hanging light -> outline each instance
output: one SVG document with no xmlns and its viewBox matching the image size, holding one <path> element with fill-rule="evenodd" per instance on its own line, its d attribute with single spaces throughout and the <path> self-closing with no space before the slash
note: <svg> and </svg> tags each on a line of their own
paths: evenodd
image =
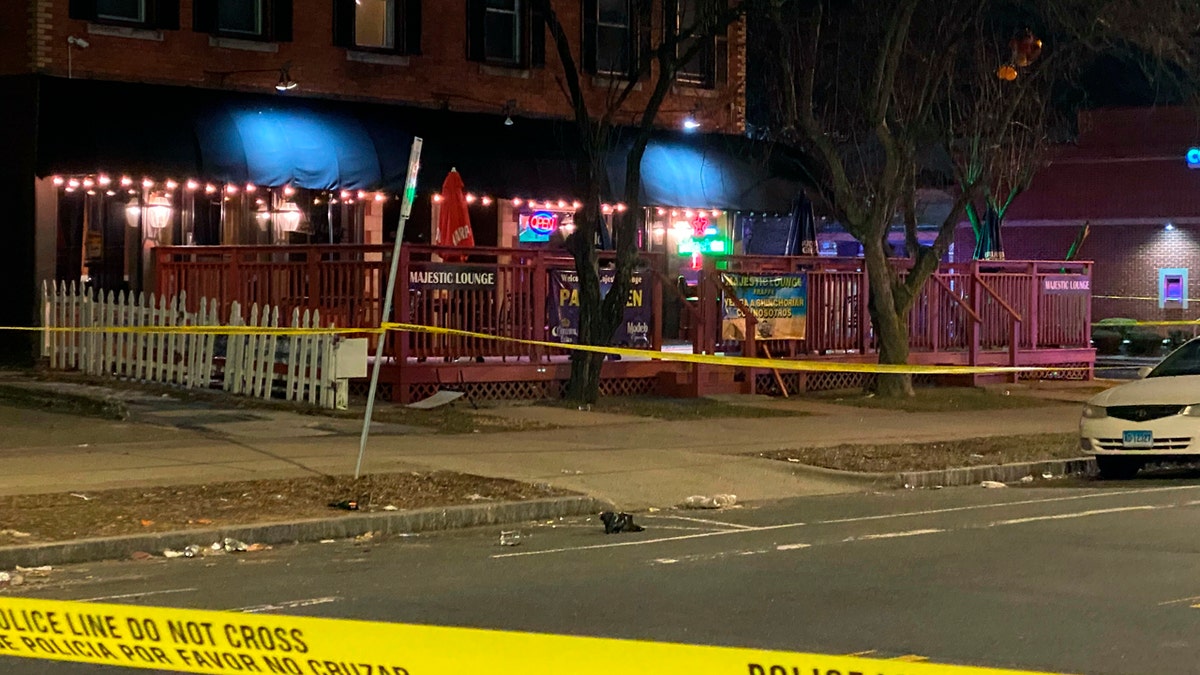
<svg viewBox="0 0 1200 675">
<path fill-rule="evenodd" d="M 367 193 L 363 190 L 359 190 L 357 193 L 357 198 L 361 200 L 366 198 L 367 197 Z"/>
<path fill-rule="evenodd" d="M 247 184 L 245 187 L 245 191 L 248 193 L 254 193 L 257 189 L 256 185 L 252 184 Z"/>
<path fill-rule="evenodd" d="M 136 229 L 138 226 L 141 214 L 141 206 L 135 201 L 130 201 L 127 205 L 125 211 L 128 227 Z"/>
<path fill-rule="evenodd" d="M 661 207 L 657 207 L 655 211 L 656 211 L 656 215 L 661 216 L 665 215 L 666 214 L 666 210 L 665 209 Z"/>
<path fill-rule="evenodd" d="M 608 214 L 612 212 L 612 208 L 610 205 L 606 204 L 602 204 L 601 209 L 602 213 L 604 214 Z"/>
<path fill-rule="evenodd" d="M 215 193 L 217 189 L 216 186 L 210 183 L 211 184 L 206 184 L 205 189 L 205 194 L 211 194 Z"/>
<path fill-rule="evenodd" d="M 153 180 L 148 178 L 144 178 L 142 182 L 142 186 L 147 189 L 151 188 L 156 184 Z"/>
<path fill-rule="evenodd" d="M 522 204 L 522 200 L 519 198 L 512 198 L 511 202 L 514 208 L 515 207 L 520 207 Z"/>
<path fill-rule="evenodd" d="M 67 181 L 67 185 L 71 188 L 75 188 L 79 187 L 80 183 L 78 179 L 72 178 Z"/>
<path fill-rule="evenodd" d="M 302 213 L 297 205 L 294 202 L 288 201 L 279 205 L 276 215 L 277 221 L 281 230 L 287 232 L 294 232 L 298 230 L 301 221 Z"/>
<path fill-rule="evenodd" d="M 146 223 L 151 229 L 160 230 L 169 225 L 172 212 L 171 202 L 165 194 L 158 193 L 151 196 L 146 209 Z"/>
<path fill-rule="evenodd" d="M 85 188 L 90 188 L 94 186 L 96 182 L 92 178 L 88 177 L 83 179 L 82 184 Z"/>
<path fill-rule="evenodd" d="M 178 187 L 178 183 L 171 179 L 167 179 L 166 186 L 168 190 L 174 190 Z"/>
<path fill-rule="evenodd" d="M 65 188 L 65 192 L 69 193 L 73 193 L 75 190 L 75 188 L 69 186 Z"/>
<path fill-rule="evenodd" d="M 566 208 L 567 204 L 564 200 L 558 200 L 557 204 L 560 209 Z"/>
<path fill-rule="evenodd" d="M 61 176 L 54 176 L 52 179 L 53 185 L 60 186 L 64 185 L 65 181 Z"/>
<path fill-rule="evenodd" d="M 435 203 L 440 203 L 443 199 L 441 195 L 435 192 L 432 196 L 432 201 Z"/>
<path fill-rule="evenodd" d="M 133 182 L 131 178 L 127 176 L 122 176 L 120 179 L 120 184 L 124 187 L 129 187 Z"/>
<path fill-rule="evenodd" d="M 186 187 L 188 191 L 193 191 L 198 190 L 199 184 L 196 180 L 192 179 L 188 179 L 186 183 Z"/>
<path fill-rule="evenodd" d="M 350 199 L 351 195 L 350 191 L 346 190 L 342 190 L 340 193 L 340 198 L 344 200 Z"/>
<path fill-rule="evenodd" d="M 470 204 L 475 202 L 477 198 L 476 197 L 473 193 L 468 193 L 465 198 L 467 203 Z"/>
<path fill-rule="evenodd" d="M 374 197 L 374 201 L 379 202 L 383 202 L 387 200 L 387 195 L 383 193 L 375 193 Z"/>
<path fill-rule="evenodd" d="M 112 182 L 110 177 L 102 174 L 97 177 L 97 182 L 100 186 L 105 187 L 109 186 Z"/>
<path fill-rule="evenodd" d="M 226 193 L 230 195 L 236 194 L 238 191 L 238 187 L 233 184 L 228 184 L 225 188 Z"/>
<path fill-rule="evenodd" d="M 286 185 L 283 189 L 283 194 L 289 197 L 295 195 L 295 188 L 290 185 Z"/>
<path fill-rule="evenodd" d="M 110 196 L 115 196 L 116 194 L 115 190 L 110 189 L 105 192 L 106 195 L 112 197 Z"/>
<path fill-rule="evenodd" d="M 700 124 L 692 114 L 690 114 L 683 120 L 682 125 L 685 132 L 693 132 L 700 128 Z"/>
<path fill-rule="evenodd" d="M 484 196 L 481 200 L 481 203 L 485 206 L 489 206 L 491 205 L 493 200 L 488 196 Z"/>
</svg>

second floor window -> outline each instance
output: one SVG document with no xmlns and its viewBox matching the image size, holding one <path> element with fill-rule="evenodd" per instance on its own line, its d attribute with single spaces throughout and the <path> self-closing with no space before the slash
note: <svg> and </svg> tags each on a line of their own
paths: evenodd
<svg viewBox="0 0 1200 675">
<path fill-rule="evenodd" d="M 484 23 L 484 54 L 485 60 L 499 63 L 517 65 L 521 59 L 521 0 L 486 0 Z"/>
<path fill-rule="evenodd" d="M 377 51 L 401 54 L 419 54 L 421 31 L 421 0 L 335 0 L 334 33 L 334 43 L 340 46 L 367 51 Z"/>
<path fill-rule="evenodd" d="M 259 0 L 217 0 L 216 15 L 217 28 L 219 32 L 231 34 L 239 34 L 257 37 L 263 36 L 264 30 L 263 3 Z"/>
<path fill-rule="evenodd" d="M 280 42 L 292 40 L 292 0 L 194 0 L 193 28 L 198 32 L 204 32 L 226 37 Z"/>
<path fill-rule="evenodd" d="M 544 65 L 545 57 L 545 23 L 539 12 L 533 10 L 527 0 L 468 0 L 468 56 L 472 60 L 503 66 L 524 67 Z"/>
<path fill-rule="evenodd" d="M 147 21 L 147 16 L 145 0 L 96 0 L 96 18 L 100 20 L 123 21 L 134 23 L 143 23 Z"/>
<path fill-rule="evenodd" d="M 637 0 L 583 0 L 582 6 L 584 15 L 583 64 L 585 71 L 600 75 L 624 77 L 636 77 L 643 58 L 648 57 L 649 45 L 644 44 L 650 37 L 650 3 Z"/>
<path fill-rule="evenodd" d="M 698 49 L 693 57 L 678 69 L 676 78 L 679 82 L 713 89 L 717 84 L 716 62 L 717 58 L 717 39 L 712 36 L 701 36 L 693 35 L 681 40 L 677 47 L 677 54 L 682 55 L 694 48 Z M 709 0 L 667 0 L 675 5 L 674 10 L 667 13 L 668 17 L 675 16 L 674 29 L 677 35 L 681 35 L 686 31 L 697 27 L 697 23 L 701 20 L 701 5 Z"/>
<path fill-rule="evenodd" d="M 70 0 L 68 9 L 70 18 L 106 24 L 153 29 L 179 29 L 179 0 Z"/>
</svg>

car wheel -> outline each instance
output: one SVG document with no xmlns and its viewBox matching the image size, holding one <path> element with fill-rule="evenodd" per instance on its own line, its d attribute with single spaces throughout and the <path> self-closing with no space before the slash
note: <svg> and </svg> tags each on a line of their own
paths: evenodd
<svg viewBox="0 0 1200 675">
<path fill-rule="evenodd" d="M 1142 460 L 1122 457 L 1111 457 L 1097 456 L 1096 461 L 1100 477 L 1107 480 L 1127 480 L 1133 478 L 1138 472 L 1143 464 Z"/>
</svg>

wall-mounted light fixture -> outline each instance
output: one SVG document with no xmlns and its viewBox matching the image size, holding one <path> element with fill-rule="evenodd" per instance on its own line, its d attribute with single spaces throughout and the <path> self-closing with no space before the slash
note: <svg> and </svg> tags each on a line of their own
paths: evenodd
<svg viewBox="0 0 1200 675">
<path fill-rule="evenodd" d="M 298 83 L 293 79 L 290 73 L 292 64 L 289 60 L 277 68 L 253 69 L 247 69 L 227 71 L 205 71 L 205 76 L 215 76 L 218 80 L 218 86 L 224 86 L 229 78 L 236 75 L 260 73 L 278 73 L 279 77 L 274 87 L 276 91 L 282 93 L 294 90 L 298 87 Z"/>
</svg>

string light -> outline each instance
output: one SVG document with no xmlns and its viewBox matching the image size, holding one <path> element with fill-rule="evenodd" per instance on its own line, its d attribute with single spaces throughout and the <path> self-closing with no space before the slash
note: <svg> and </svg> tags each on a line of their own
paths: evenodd
<svg viewBox="0 0 1200 675">
<path fill-rule="evenodd" d="M 253 184 L 247 184 L 244 190 L 248 193 L 254 193 L 257 189 L 257 187 Z"/>
<path fill-rule="evenodd" d="M 520 207 L 522 204 L 522 200 L 519 198 L 514 198 L 510 201 L 514 207 Z"/>
<path fill-rule="evenodd" d="M 67 185 L 71 188 L 75 188 L 79 187 L 80 183 L 77 179 L 71 178 L 73 179 L 71 179 L 67 181 Z"/>
<path fill-rule="evenodd" d="M 612 208 L 611 206 L 607 204 L 603 204 L 601 208 L 602 213 L 607 214 L 611 213 L 612 212 Z"/>
<path fill-rule="evenodd" d="M 695 216 L 694 215 L 693 211 L 689 209 L 690 210 L 685 210 L 684 214 L 684 218 L 691 219 Z"/>
<path fill-rule="evenodd" d="M 366 198 L 367 194 L 365 191 L 361 190 L 360 189 L 357 193 L 357 197 L 361 200 Z"/>
<path fill-rule="evenodd" d="M 68 185 L 69 186 L 65 188 L 65 192 L 69 193 L 73 193 L 75 190 L 75 188 Z"/>
<path fill-rule="evenodd" d="M 106 175 L 99 175 L 97 178 L 97 182 L 100 186 L 105 187 L 109 186 L 112 182 L 110 177 Z"/>
<path fill-rule="evenodd" d="M 572 208 L 576 210 L 578 210 L 582 207 L 581 202 L 577 201 L 573 201 L 572 204 Z"/>
<path fill-rule="evenodd" d="M 236 194 L 238 191 L 238 187 L 232 184 L 228 184 L 225 189 L 226 193 L 230 195 Z"/>
<path fill-rule="evenodd" d="M 116 192 L 113 190 L 107 190 L 105 194 L 108 196 L 115 196 Z"/>
<path fill-rule="evenodd" d="M 657 207 L 656 210 L 656 215 L 661 216 L 665 215 L 666 211 L 661 207 Z"/>
<path fill-rule="evenodd" d="M 347 190 L 341 190 L 340 195 L 341 199 L 346 200 L 350 199 L 351 195 L 351 193 Z"/>
<path fill-rule="evenodd" d="M 481 201 L 484 206 L 489 206 L 491 205 L 493 200 L 489 197 L 488 196 L 484 196 Z"/>
<path fill-rule="evenodd" d="M 211 184 L 206 184 L 205 189 L 205 194 L 211 194 L 215 193 L 217 189 L 216 186 L 210 183 Z"/>
<path fill-rule="evenodd" d="M 285 196 L 293 196 L 295 193 L 295 188 L 289 185 L 288 185 L 283 188 L 283 192 Z"/>
<path fill-rule="evenodd" d="M 91 188 L 96 184 L 92 178 L 88 177 L 83 179 L 82 183 L 85 188 Z"/>
<path fill-rule="evenodd" d="M 143 187 L 148 189 L 154 187 L 155 183 L 152 179 L 146 178 L 141 182 Z"/>
<path fill-rule="evenodd" d="M 559 208 L 565 208 L 567 203 L 563 200 L 559 200 L 557 203 Z"/>
<path fill-rule="evenodd" d="M 65 181 L 61 176 L 54 176 L 52 179 L 53 184 L 56 186 L 60 186 L 64 185 Z"/>
<path fill-rule="evenodd" d="M 442 201 L 442 197 L 440 194 L 436 193 L 432 195 L 432 201 L 435 203 L 439 203 Z"/>
<path fill-rule="evenodd" d="M 376 193 L 374 196 L 374 200 L 377 202 L 383 202 L 387 200 L 387 196 L 382 193 Z"/>
<path fill-rule="evenodd" d="M 120 180 L 120 185 L 124 187 L 129 187 L 133 182 L 131 178 L 127 176 L 122 176 Z"/>
<path fill-rule="evenodd" d="M 178 183 L 171 179 L 166 180 L 166 186 L 168 190 L 173 190 L 178 187 Z"/>
<path fill-rule="evenodd" d="M 91 196 L 95 196 L 96 194 L 95 190 L 91 189 L 87 190 L 86 194 Z"/>
<path fill-rule="evenodd" d="M 616 210 L 619 212 L 624 212 L 627 210 L 627 206 L 623 203 L 618 203 L 616 206 Z"/>
<path fill-rule="evenodd" d="M 193 179 L 187 179 L 186 186 L 187 190 L 191 191 L 195 191 L 199 187 L 199 183 Z"/>
</svg>

